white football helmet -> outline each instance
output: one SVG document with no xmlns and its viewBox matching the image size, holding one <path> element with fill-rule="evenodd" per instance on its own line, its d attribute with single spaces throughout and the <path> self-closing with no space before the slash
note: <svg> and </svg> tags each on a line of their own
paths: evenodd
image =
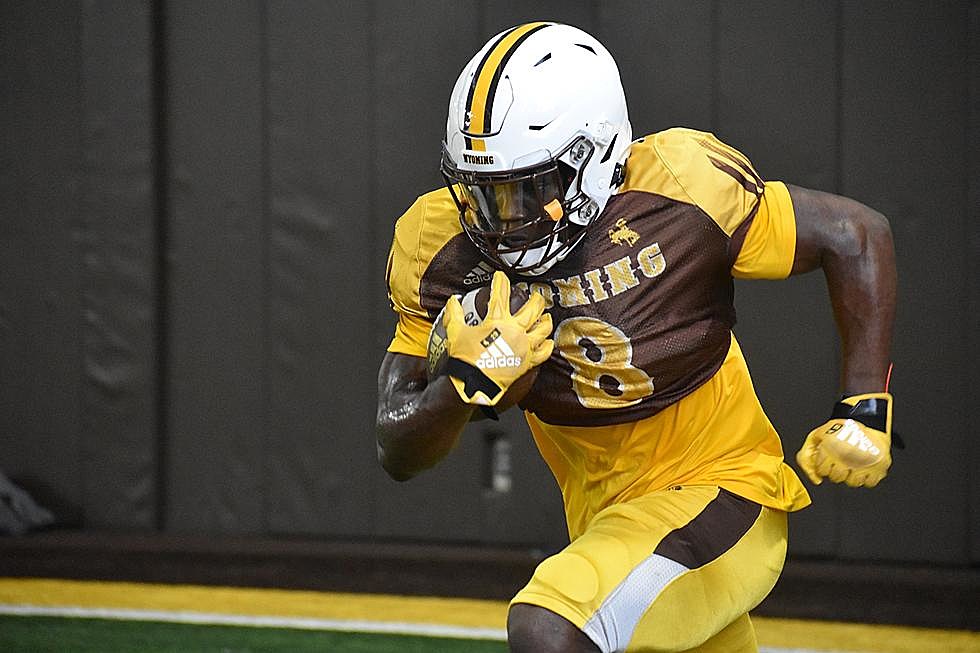
<svg viewBox="0 0 980 653">
<path fill-rule="evenodd" d="M 617 65 L 607 50 L 592 36 L 569 25 L 541 22 L 516 26 L 493 37 L 464 68 L 452 91 L 441 169 L 457 205 L 464 230 L 482 254 L 503 269 L 525 275 L 538 275 L 549 269 L 579 243 L 603 209 L 613 191 L 620 185 L 622 165 L 633 137 Z"/>
</svg>

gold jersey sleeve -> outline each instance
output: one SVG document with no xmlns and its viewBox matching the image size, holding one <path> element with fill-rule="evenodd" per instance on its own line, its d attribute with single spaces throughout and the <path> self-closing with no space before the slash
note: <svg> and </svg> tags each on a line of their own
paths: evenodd
<svg viewBox="0 0 980 653">
<path fill-rule="evenodd" d="M 790 275 L 795 256 L 796 236 L 796 225 L 792 202 L 788 190 L 783 183 L 775 181 L 767 181 L 758 209 L 753 217 L 732 269 L 733 276 L 737 278 L 772 279 L 783 279 Z"/>
<path fill-rule="evenodd" d="M 638 190 L 654 193 L 676 201 L 697 206 L 740 248 L 733 255 L 732 275 L 741 278 L 784 278 L 789 275 L 795 252 L 795 219 L 789 195 L 784 184 L 777 182 L 764 182 L 747 157 L 709 133 L 685 128 L 674 128 L 639 139 L 631 148 L 627 179 L 620 191 Z M 748 228 L 743 237 L 733 238 L 737 233 Z"/>
<path fill-rule="evenodd" d="M 386 271 L 386 281 L 389 301 L 398 318 L 394 336 L 388 348 L 390 352 L 425 357 L 428 334 L 432 324 L 429 312 L 422 304 L 422 279 L 432 260 L 449 239 L 462 232 L 458 220 L 452 219 L 456 214 L 455 205 L 447 189 L 443 188 L 420 196 L 396 223 Z"/>
<path fill-rule="evenodd" d="M 388 347 L 389 352 L 421 357 L 426 357 L 428 338 L 432 324 L 425 319 L 407 314 L 399 314 L 394 336 Z"/>
</svg>

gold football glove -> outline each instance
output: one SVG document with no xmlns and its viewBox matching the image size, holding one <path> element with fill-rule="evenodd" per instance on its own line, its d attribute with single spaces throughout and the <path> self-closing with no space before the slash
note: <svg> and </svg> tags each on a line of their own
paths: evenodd
<svg viewBox="0 0 980 653">
<path fill-rule="evenodd" d="M 844 398 L 835 405 L 830 420 L 810 433 L 796 457 L 797 462 L 813 483 L 819 485 L 825 477 L 836 483 L 843 482 L 852 487 L 874 487 L 884 478 L 891 464 L 892 426 L 892 395 L 885 392 L 856 395 Z"/>
<path fill-rule="evenodd" d="M 538 293 L 532 293 L 528 301 L 512 316 L 510 309 L 510 281 L 503 272 L 496 271 L 492 280 L 486 318 L 480 324 L 473 326 L 467 324 L 461 304 L 456 296 L 451 296 L 446 304 L 443 320 L 446 330 L 446 345 L 449 358 L 445 371 L 465 403 L 487 406 L 495 406 L 512 383 L 529 370 L 548 359 L 553 349 L 553 340 L 549 338 L 552 328 L 551 315 L 544 312 L 545 305 L 544 298 Z"/>
</svg>

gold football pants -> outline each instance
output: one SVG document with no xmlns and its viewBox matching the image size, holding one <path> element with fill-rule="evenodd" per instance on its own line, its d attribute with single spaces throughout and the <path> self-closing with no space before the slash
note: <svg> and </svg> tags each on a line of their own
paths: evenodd
<svg viewBox="0 0 980 653">
<path fill-rule="evenodd" d="M 782 569 L 786 548 L 786 513 L 764 507 L 715 486 L 677 486 L 603 509 L 592 519 L 585 532 L 562 551 L 540 563 L 528 585 L 517 594 L 511 602 L 538 605 L 563 616 L 588 635 L 602 652 L 650 652 L 747 653 L 759 650 L 748 614 L 772 589 Z"/>
</svg>

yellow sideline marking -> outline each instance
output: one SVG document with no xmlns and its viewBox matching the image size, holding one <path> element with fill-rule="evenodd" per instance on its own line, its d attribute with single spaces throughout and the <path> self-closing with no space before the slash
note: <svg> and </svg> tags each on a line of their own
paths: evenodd
<svg viewBox="0 0 980 653">
<path fill-rule="evenodd" d="M 871 653 L 980 653 L 980 633 L 964 631 L 896 626 L 753 617 L 758 641 L 763 646 L 784 648 L 803 647 L 837 651 L 861 651 Z"/>
<path fill-rule="evenodd" d="M 289 590 L 60 580 L 0 578 L 0 603 L 16 605 L 93 607 L 156 610 L 193 611 L 258 616 L 302 617 L 339 620 L 370 620 L 426 623 L 434 621 L 443 624 L 458 626 L 503 628 L 506 622 L 507 602 L 481 600 L 335 593 Z"/>
<path fill-rule="evenodd" d="M 417 597 L 267 589 L 40 579 L 0 578 L 0 604 L 141 610 L 187 611 L 253 616 L 312 618 L 316 619 L 430 624 L 435 623 L 462 627 L 503 629 L 506 621 L 507 602 L 449 598 Z M 753 617 L 760 645 L 766 648 L 875 653 L 980 653 L 980 633 L 948 630 Z"/>
</svg>

